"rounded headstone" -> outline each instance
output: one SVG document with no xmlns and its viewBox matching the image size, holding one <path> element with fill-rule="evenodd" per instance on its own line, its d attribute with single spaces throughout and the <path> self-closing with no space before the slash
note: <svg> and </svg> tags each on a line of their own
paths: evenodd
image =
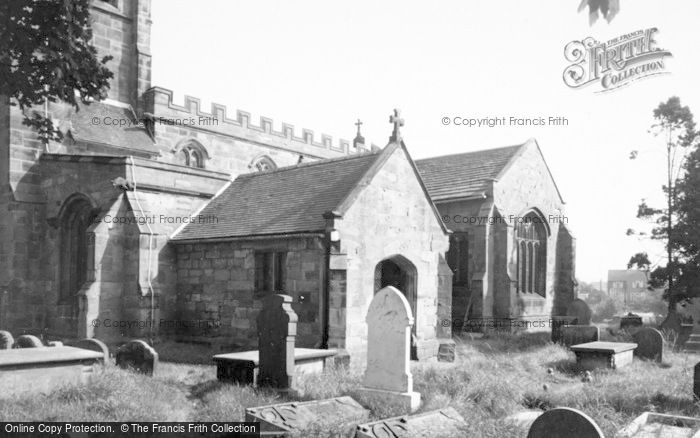
<svg viewBox="0 0 700 438">
<path fill-rule="evenodd" d="M 7 331 L 0 331 L 0 350 L 13 348 L 14 342 L 15 342 L 13 337 L 11 333 Z"/>
<path fill-rule="evenodd" d="M 574 324 L 579 325 L 590 325 L 591 321 L 592 312 L 590 308 L 586 302 L 580 299 L 576 299 L 571 302 L 567 308 L 567 316 L 576 318 Z"/>
<path fill-rule="evenodd" d="M 638 345 L 633 354 L 639 358 L 653 360 L 660 362 L 663 360 L 663 336 L 657 329 L 651 328 L 642 328 L 633 335 L 634 342 L 638 344 Z"/>
<path fill-rule="evenodd" d="M 14 344 L 13 348 L 36 348 L 44 346 L 42 342 L 38 337 L 31 335 L 20 335 L 16 340 Z"/>
<path fill-rule="evenodd" d="M 575 409 L 562 407 L 549 410 L 544 413 L 533 422 L 528 433 L 527 438 L 605 438 L 598 425 L 588 416 L 582 412 Z"/>
<path fill-rule="evenodd" d="M 116 365 L 124 369 L 130 369 L 146 375 L 152 376 L 157 366 L 158 360 L 158 355 L 156 351 L 144 341 L 140 340 L 132 340 L 121 346 L 116 352 L 115 357 Z"/>
<path fill-rule="evenodd" d="M 48 346 L 53 347 L 60 347 L 64 346 L 63 342 L 57 341 L 50 341 L 49 343 L 48 341 Z"/>
<path fill-rule="evenodd" d="M 92 338 L 87 338 L 79 341 L 73 344 L 74 347 L 93 351 L 103 353 L 105 364 L 109 358 L 109 350 L 106 344 L 98 339 Z"/>
</svg>

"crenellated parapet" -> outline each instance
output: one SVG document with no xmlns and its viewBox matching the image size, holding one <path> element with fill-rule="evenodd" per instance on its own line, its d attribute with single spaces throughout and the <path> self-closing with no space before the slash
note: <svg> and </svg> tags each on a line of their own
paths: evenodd
<svg viewBox="0 0 700 438">
<path fill-rule="evenodd" d="M 173 102 L 173 91 L 159 87 L 152 87 L 145 93 L 144 98 L 146 111 L 152 114 L 157 119 L 179 121 L 185 120 L 188 128 L 206 131 L 232 137 L 239 140 L 297 152 L 302 154 L 320 158 L 327 158 L 350 154 L 355 152 L 348 140 L 341 139 L 334 144 L 332 137 L 326 134 L 321 134 L 319 139 L 313 130 L 302 128 L 300 135 L 296 132 L 294 126 L 284 122 L 280 124 L 281 130 L 275 130 L 273 126 L 273 120 L 267 117 L 260 117 L 258 125 L 251 121 L 251 114 L 245 111 L 236 110 L 233 119 L 226 106 L 216 103 L 212 103 L 210 112 L 202 111 L 200 99 L 186 95 L 182 105 Z"/>
</svg>

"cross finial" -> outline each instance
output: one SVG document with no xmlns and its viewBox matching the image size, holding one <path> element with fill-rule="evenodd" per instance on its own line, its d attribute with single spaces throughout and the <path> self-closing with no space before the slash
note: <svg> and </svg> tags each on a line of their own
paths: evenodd
<svg viewBox="0 0 700 438">
<path fill-rule="evenodd" d="M 394 124 L 392 135 L 390 138 L 390 142 L 399 142 L 401 139 L 400 127 L 404 126 L 404 119 L 400 117 L 400 109 L 394 109 L 394 114 L 390 116 L 390 123 Z"/>
<path fill-rule="evenodd" d="M 360 133 L 360 128 L 363 123 L 358 117 L 356 124 L 355 122 L 355 124 L 357 127 L 357 134 L 359 137 Z"/>
</svg>

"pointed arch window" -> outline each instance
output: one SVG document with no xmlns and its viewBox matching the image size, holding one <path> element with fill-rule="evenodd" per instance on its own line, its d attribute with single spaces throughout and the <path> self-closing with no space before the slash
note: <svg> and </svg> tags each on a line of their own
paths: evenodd
<svg viewBox="0 0 700 438">
<path fill-rule="evenodd" d="M 522 218 L 522 220 L 515 225 L 515 234 L 517 255 L 518 292 L 523 293 L 535 293 L 544 297 L 546 294 L 546 263 L 547 231 L 542 218 L 534 212 L 530 212 Z"/>
<path fill-rule="evenodd" d="M 176 162 L 192 168 L 205 168 L 206 161 L 211 158 L 205 148 L 195 139 L 186 139 L 179 143 L 172 151 L 176 156 Z"/>
<path fill-rule="evenodd" d="M 67 202 L 61 218 L 60 229 L 60 268 L 59 291 L 59 302 L 66 303 L 72 303 L 77 300 L 77 294 L 87 278 L 88 256 L 88 228 L 94 220 L 95 214 L 91 204 L 85 197 L 76 197 Z"/>
</svg>

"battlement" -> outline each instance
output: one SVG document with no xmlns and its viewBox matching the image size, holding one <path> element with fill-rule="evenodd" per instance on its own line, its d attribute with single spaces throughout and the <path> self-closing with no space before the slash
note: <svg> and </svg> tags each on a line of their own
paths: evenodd
<svg viewBox="0 0 700 438">
<path fill-rule="evenodd" d="M 151 87 L 144 95 L 146 111 L 152 112 L 156 117 L 166 117 L 181 118 L 187 115 L 191 117 L 216 119 L 216 123 L 200 127 L 221 134 L 239 138 L 243 140 L 291 149 L 296 149 L 314 155 L 314 149 L 319 157 L 337 156 L 341 154 L 351 154 L 356 152 L 351 146 L 351 142 L 342 138 L 335 145 L 331 136 L 326 134 L 320 134 L 320 141 L 315 140 L 315 134 L 313 130 L 302 128 L 300 137 L 296 133 L 293 125 L 281 122 L 281 132 L 274 129 L 272 119 L 262 116 L 258 125 L 251 123 L 251 114 L 245 111 L 236 110 L 235 118 L 229 118 L 227 106 L 212 102 L 211 112 L 207 113 L 201 109 L 201 99 L 185 95 L 183 106 L 173 102 L 173 94 L 171 90 L 159 87 Z M 319 153 L 322 149 L 332 154 Z"/>
</svg>

